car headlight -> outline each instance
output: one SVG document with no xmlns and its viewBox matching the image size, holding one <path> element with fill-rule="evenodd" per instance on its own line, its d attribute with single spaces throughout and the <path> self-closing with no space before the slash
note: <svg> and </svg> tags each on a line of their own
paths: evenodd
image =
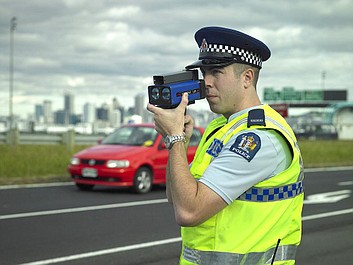
<svg viewBox="0 0 353 265">
<path fill-rule="evenodd" d="M 73 165 L 79 165 L 80 163 L 80 162 L 79 158 L 73 157 L 72 157 L 70 161 L 70 164 Z"/>
<path fill-rule="evenodd" d="M 124 168 L 129 167 L 129 161 L 127 160 L 108 160 L 106 166 L 109 168 Z"/>
</svg>

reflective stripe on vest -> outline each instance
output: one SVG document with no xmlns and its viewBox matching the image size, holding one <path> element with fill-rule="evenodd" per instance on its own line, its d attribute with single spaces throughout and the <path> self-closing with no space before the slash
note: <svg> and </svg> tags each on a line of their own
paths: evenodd
<svg viewBox="0 0 353 265">
<path fill-rule="evenodd" d="M 248 190 L 238 197 L 237 200 L 247 201 L 260 202 L 265 202 L 282 200 L 286 199 L 293 198 L 302 193 L 303 191 L 303 181 L 300 181 L 295 183 L 283 186 L 271 188 L 261 188 L 253 187 Z"/>
<path fill-rule="evenodd" d="M 272 248 L 264 252 L 253 252 L 245 254 L 229 253 L 230 252 L 203 251 L 191 249 L 185 246 L 184 248 L 183 257 L 186 260 L 195 264 L 204 265 L 222 265 L 226 264 L 239 265 L 256 265 L 271 264 L 273 259 L 273 255 L 276 250 L 276 253 L 274 261 L 294 260 L 297 248 L 295 245 L 283 245 L 276 248 Z"/>
</svg>

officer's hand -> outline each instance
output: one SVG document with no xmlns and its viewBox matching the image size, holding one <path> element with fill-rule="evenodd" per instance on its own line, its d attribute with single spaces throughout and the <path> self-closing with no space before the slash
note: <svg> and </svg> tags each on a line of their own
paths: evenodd
<svg viewBox="0 0 353 265">
<path fill-rule="evenodd" d="M 181 102 L 177 108 L 173 109 L 164 109 L 160 108 L 148 103 L 147 109 L 154 114 L 155 128 L 163 137 L 166 135 L 181 135 L 184 131 L 185 118 L 184 114 L 188 103 L 188 94 L 184 92 Z M 188 119 L 188 123 L 190 123 L 190 119 Z M 188 129 L 188 133 L 190 133 L 190 129 Z"/>
<path fill-rule="evenodd" d="M 194 121 L 190 115 L 185 115 L 184 124 L 184 131 L 186 139 L 189 140 L 191 138 L 193 130 L 194 125 Z"/>
</svg>

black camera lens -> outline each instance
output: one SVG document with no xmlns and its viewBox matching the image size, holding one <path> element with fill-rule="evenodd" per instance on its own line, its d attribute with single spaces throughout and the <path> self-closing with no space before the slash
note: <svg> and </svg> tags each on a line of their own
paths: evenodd
<svg viewBox="0 0 353 265">
<path fill-rule="evenodd" d="M 151 92 L 151 96 L 153 100 L 158 100 L 160 97 L 159 90 L 156 86 L 155 88 L 153 88 Z"/>
<path fill-rule="evenodd" d="M 170 88 L 166 87 L 164 88 L 163 88 L 162 92 L 162 96 L 163 100 L 165 100 L 169 101 L 171 98 L 171 93 Z"/>
</svg>

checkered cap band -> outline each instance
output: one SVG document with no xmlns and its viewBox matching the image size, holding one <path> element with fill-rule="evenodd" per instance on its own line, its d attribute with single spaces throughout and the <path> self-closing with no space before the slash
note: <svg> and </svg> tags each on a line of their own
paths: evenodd
<svg viewBox="0 0 353 265">
<path fill-rule="evenodd" d="M 304 182 L 300 181 L 295 183 L 284 186 L 271 188 L 251 188 L 242 194 L 238 199 L 238 200 L 247 201 L 262 202 L 275 201 L 281 200 L 288 199 L 295 197 L 303 192 L 303 183 Z"/>
<path fill-rule="evenodd" d="M 262 66 L 262 61 L 261 57 L 257 54 L 247 50 L 240 48 L 234 47 L 229 45 L 215 44 L 208 44 L 207 50 L 202 50 L 202 46 L 200 49 L 200 56 L 204 56 L 206 54 L 212 54 L 212 57 L 216 57 L 218 53 L 219 54 L 228 54 L 233 57 L 239 58 L 243 63 L 254 65 L 261 68 Z"/>
</svg>

